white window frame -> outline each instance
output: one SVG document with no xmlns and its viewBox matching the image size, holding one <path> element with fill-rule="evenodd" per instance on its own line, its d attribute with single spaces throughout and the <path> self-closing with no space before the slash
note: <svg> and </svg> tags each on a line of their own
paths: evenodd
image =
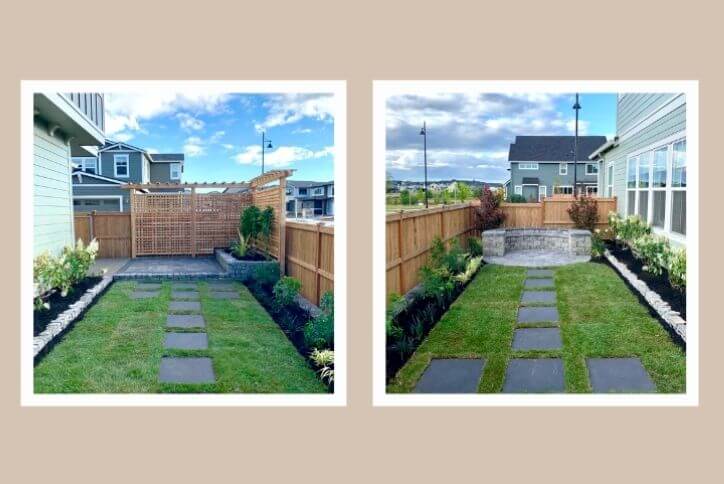
<svg viewBox="0 0 724 484">
<path fill-rule="evenodd" d="M 545 185 L 539 185 L 538 188 L 538 202 L 541 202 L 547 195 L 547 186 Z"/>
<path fill-rule="evenodd" d="M 324 194 L 324 187 L 315 187 L 311 189 L 310 197 L 311 196 L 323 196 Z"/>
<path fill-rule="evenodd" d="M 674 152 L 673 147 L 680 142 L 686 141 L 685 136 L 671 143 L 669 149 L 667 180 L 666 217 L 665 224 L 665 228 L 667 235 L 678 240 L 686 241 L 686 235 L 672 230 L 671 225 L 672 219 L 671 215 L 673 210 L 673 192 L 678 191 L 682 191 L 686 192 L 688 186 L 684 187 L 673 187 L 673 168 Z M 688 151 L 685 151 L 686 161 L 686 167 L 688 168 L 689 161 L 688 156 Z"/>
<path fill-rule="evenodd" d="M 114 154 L 114 176 L 117 178 L 129 178 L 130 174 L 130 163 L 128 154 Z M 125 163 L 126 167 L 126 175 L 118 175 L 118 169 L 119 163 Z"/>
<path fill-rule="evenodd" d="M 560 163 L 559 166 L 559 175 L 567 175 L 568 173 L 568 163 Z"/>
<path fill-rule="evenodd" d="M 571 185 L 558 185 L 553 188 L 553 194 L 572 195 L 573 193 L 573 186 Z M 563 188 L 570 189 L 570 193 L 566 193 L 566 191 L 562 191 L 558 192 L 556 191 Z"/>
<path fill-rule="evenodd" d="M 614 197 L 614 189 L 615 167 L 614 162 L 609 162 L 607 168 L 606 174 L 607 180 L 606 179 L 607 185 L 607 196 L 610 198 Z"/>
<path fill-rule="evenodd" d="M 539 169 L 539 165 L 537 162 L 533 163 L 534 162 L 531 162 L 527 163 L 518 163 L 518 169 L 521 170 L 537 170 Z"/>
<path fill-rule="evenodd" d="M 169 176 L 171 180 L 180 180 L 182 171 L 181 168 L 181 163 L 173 162 L 175 163 L 169 163 Z M 176 169 L 177 170 L 176 175 L 178 176 L 174 176 L 174 169 Z"/>
<path fill-rule="evenodd" d="M 514 188 L 514 194 L 522 196 L 522 185 L 515 185 Z"/>
<path fill-rule="evenodd" d="M 598 195 L 598 185 L 588 184 L 589 185 L 584 185 L 585 189 L 585 192 L 587 196 L 593 196 L 597 197 Z M 595 189 L 595 193 L 591 193 L 592 189 Z"/>
<path fill-rule="evenodd" d="M 598 163 L 586 163 L 585 172 L 586 175 L 590 176 L 595 175 L 597 176 L 598 174 Z M 596 171 L 594 172 L 596 173 L 592 173 L 589 171 L 589 167 L 594 167 Z"/>
<path fill-rule="evenodd" d="M 104 200 L 113 199 L 117 200 L 119 204 L 119 212 L 124 212 L 123 196 L 93 195 L 74 195 L 72 200 L 81 199 Z"/>
</svg>

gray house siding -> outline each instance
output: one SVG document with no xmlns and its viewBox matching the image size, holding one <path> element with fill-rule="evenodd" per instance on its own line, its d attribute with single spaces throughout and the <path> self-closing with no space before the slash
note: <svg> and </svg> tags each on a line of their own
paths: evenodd
<svg viewBox="0 0 724 484">
<path fill-rule="evenodd" d="M 143 155 L 139 152 L 127 151 L 123 152 L 105 151 L 100 153 L 99 174 L 106 177 L 115 178 L 114 163 L 114 155 L 120 154 L 129 156 L 129 178 L 117 178 L 123 181 L 132 182 L 142 182 L 142 165 L 141 163 Z"/>
<path fill-rule="evenodd" d="M 617 132 L 619 135 L 623 134 L 642 119 L 650 115 L 667 102 L 674 98 L 677 95 L 669 93 L 644 93 L 642 94 L 624 94 L 620 95 L 617 105 Z"/>
<path fill-rule="evenodd" d="M 151 163 L 150 170 L 150 179 L 154 182 L 168 183 L 169 182 L 177 182 L 180 180 L 171 180 L 170 175 L 170 163 Z"/>
<path fill-rule="evenodd" d="M 34 235 L 33 242 L 34 256 L 46 251 L 56 253 L 64 246 L 72 244 L 74 240 L 74 227 L 70 175 L 71 170 L 70 149 L 62 135 L 57 132 L 53 137 L 49 134 L 47 125 L 41 119 L 36 119 L 34 127 L 33 176 L 34 216 Z"/>
<path fill-rule="evenodd" d="M 117 185 L 110 185 L 107 187 L 84 187 L 81 185 L 75 185 L 73 190 L 74 198 L 83 197 L 106 197 L 115 199 L 117 197 L 122 197 L 123 203 L 123 211 L 130 211 L 129 190 L 121 188 Z M 118 207 L 114 205 L 111 207 L 104 205 L 92 208 L 92 210 L 101 211 L 118 211 Z M 84 206 L 76 206 L 75 211 L 89 211 L 89 208 Z"/>
<path fill-rule="evenodd" d="M 568 163 L 568 168 L 566 176 L 559 174 L 560 163 L 554 162 L 538 162 L 538 170 L 533 170 L 527 169 L 521 170 L 519 167 L 519 162 L 511 162 L 511 175 L 509 194 L 515 193 L 515 186 L 523 186 L 523 178 L 537 178 L 539 185 L 546 186 L 546 196 L 551 196 L 554 192 L 554 187 L 559 186 L 568 186 L 572 187 L 574 182 L 573 163 Z M 586 175 L 586 163 L 577 163 L 577 181 L 579 184 L 592 185 L 598 185 L 598 175 Z M 535 202 L 538 199 L 536 195 Z"/>
</svg>

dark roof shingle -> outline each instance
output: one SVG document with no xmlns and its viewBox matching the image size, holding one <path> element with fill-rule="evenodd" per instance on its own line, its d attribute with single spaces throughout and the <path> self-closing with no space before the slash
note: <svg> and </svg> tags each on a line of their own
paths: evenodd
<svg viewBox="0 0 724 484">
<path fill-rule="evenodd" d="M 574 136 L 516 136 L 515 142 L 510 145 L 508 161 L 573 161 L 574 155 Z M 606 136 L 578 136 L 578 161 L 587 161 L 589 155 L 606 142 Z"/>
</svg>

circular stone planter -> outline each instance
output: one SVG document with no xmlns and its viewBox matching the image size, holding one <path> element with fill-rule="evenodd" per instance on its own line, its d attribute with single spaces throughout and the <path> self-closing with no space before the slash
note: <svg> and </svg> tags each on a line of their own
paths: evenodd
<svg viewBox="0 0 724 484">
<path fill-rule="evenodd" d="M 591 249 L 591 234 L 589 230 L 567 229 L 525 228 L 521 229 L 497 229 L 484 231 L 482 235 L 483 255 L 485 263 L 504 265 L 530 267 L 549 267 L 589 261 Z"/>
</svg>

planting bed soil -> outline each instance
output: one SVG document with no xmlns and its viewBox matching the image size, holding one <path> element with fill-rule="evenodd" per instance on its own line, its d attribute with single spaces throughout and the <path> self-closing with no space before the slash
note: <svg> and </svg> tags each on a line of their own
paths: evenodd
<svg viewBox="0 0 724 484">
<path fill-rule="evenodd" d="M 673 310 L 679 312 L 682 318 L 686 321 L 686 291 L 680 291 L 672 287 L 668 279 L 668 274 L 665 270 L 660 276 L 654 275 L 647 271 L 643 270 L 643 265 L 641 261 L 635 257 L 631 250 L 627 247 L 622 247 L 612 242 L 607 242 L 606 245 L 611 254 L 622 263 L 641 280 L 646 283 L 649 288 L 656 293 L 666 302 L 670 305 Z"/>
<path fill-rule="evenodd" d="M 233 252 L 225 248 L 225 252 L 231 255 L 234 259 L 244 261 L 265 261 L 270 259 L 267 256 L 260 252 L 254 249 L 249 249 L 243 257 L 239 257 Z"/>
<path fill-rule="evenodd" d="M 96 285 L 101 281 L 102 277 L 87 277 L 73 287 L 64 298 L 59 291 L 56 291 L 43 300 L 51 305 L 48 309 L 34 310 L 33 318 L 34 320 L 34 331 L 33 336 L 37 336 L 45 330 L 48 324 L 64 311 L 72 304 L 82 297 L 85 292 Z"/>
</svg>

